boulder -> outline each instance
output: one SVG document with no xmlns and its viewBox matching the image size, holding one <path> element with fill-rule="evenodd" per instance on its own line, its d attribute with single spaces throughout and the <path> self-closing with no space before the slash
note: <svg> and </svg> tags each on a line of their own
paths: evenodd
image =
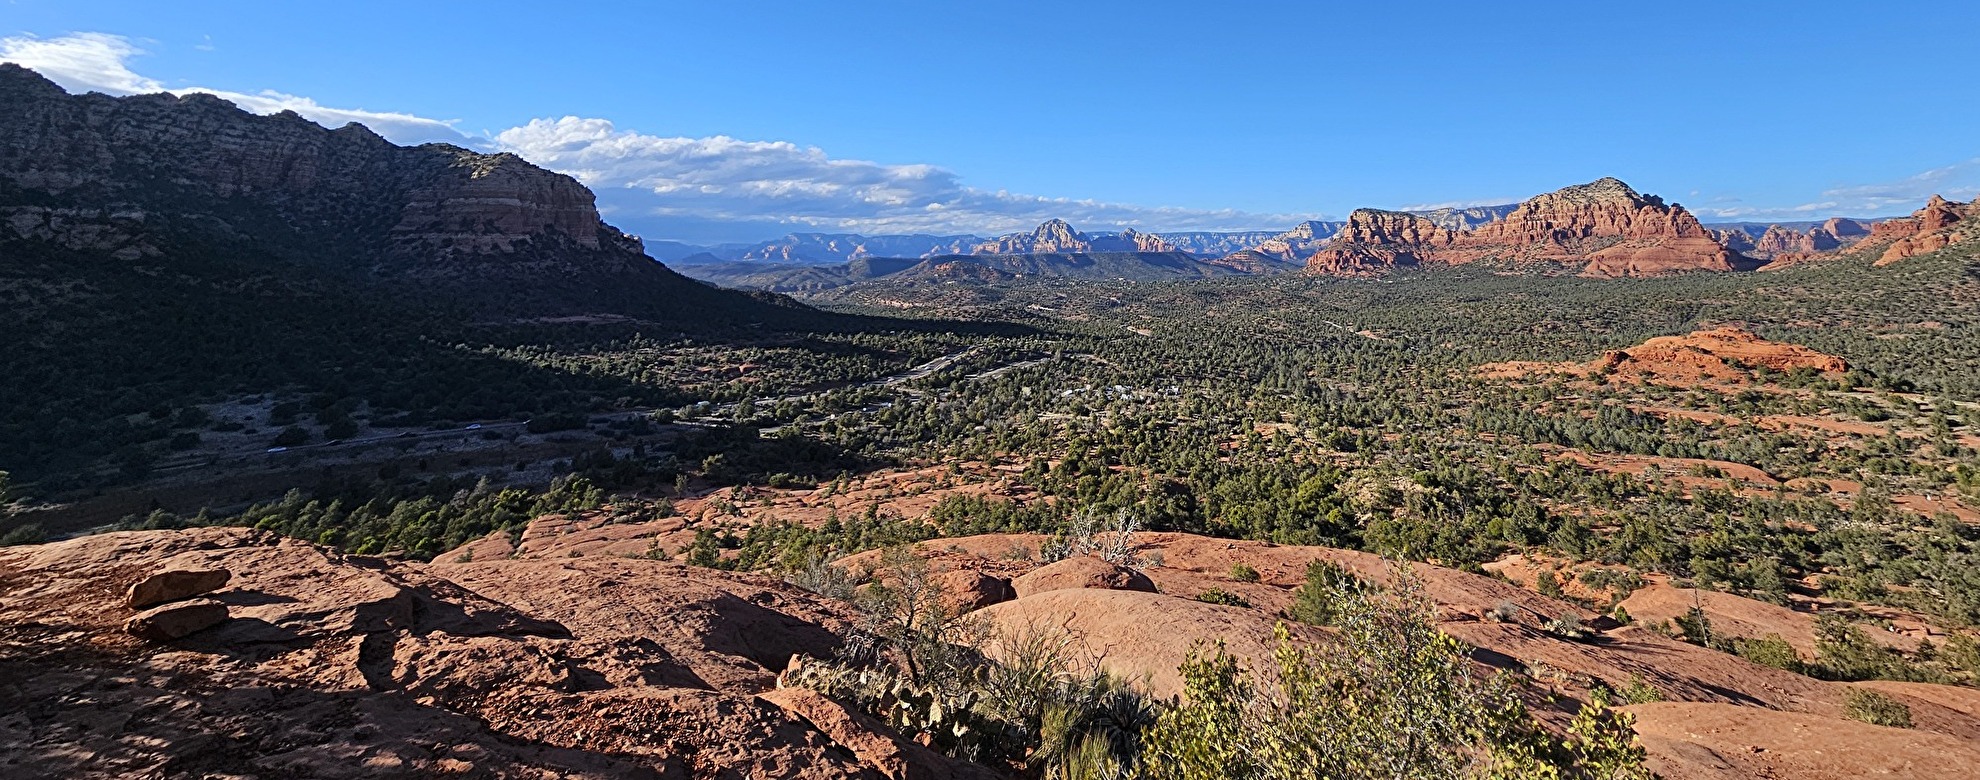
<svg viewBox="0 0 1980 780">
<path fill-rule="evenodd" d="M 223 569 L 179 569 L 159 572 L 133 583 L 127 591 L 126 602 L 129 607 L 140 609 L 163 603 L 183 600 L 219 589 L 231 579 L 231 573 Z"/>
<path fill-rule="evenodd" d="M 1094 556 L 1080 556 L 1059 561 L 1042 567 L 1015 579 L 1011 584 L 1017 597 L 1021 599 L 1033 594 L 1057 590 L 1080 589 L 1129 590 L 1153 593 L 1158 590 L 1147 576 L 1130 568 L 1111 563 Z"/>
<path fill-rule="evenodd" d="M 1016 594 L 1009 580 L 969 569 L 960 569 L 933 574 L 932 581 L 940 590 L 947 608 L 958 615 L 1016 598 Z"/>
<path fill-rule="evenodd" d="M 125 632 L 144 640 L 156 642 L 171 641 L 220 624 L 229 619 L 228 605 L 211 599 L 200 599 L 162 605 L 133 616 L 124 623 Z"/>
</svg>

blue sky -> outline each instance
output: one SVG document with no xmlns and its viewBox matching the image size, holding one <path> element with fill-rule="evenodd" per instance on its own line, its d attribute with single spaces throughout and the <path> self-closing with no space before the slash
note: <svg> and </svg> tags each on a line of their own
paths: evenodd
<svg viewBox="0 0 1980 780">
<path fill-rule="evenodd" d="M 1087 229 L 1281 229 L 1304 217 L 1337 217 L 1357 207 L 1504 202 L 1609 174 L 1687 205 L 1707 219 L 1783 220 L 1906 213 L 1935 191 L 1966 200 L 1980 194 L 1980 4 L 1935 2 L 1406 3 L 931 2 L 461 3 L 94 2 L 89 0 L 0 0 L 0 57 L 41 68 L 69 88 L 110 92 L 210 89 L 260 112 L 292 107 L 329 124 L 358 118 L 398 141 L 444 140 L 513 151 L 591 183 L 612 221 L 654 239 L 751 240 L 789 231 L 1002 233 L 1060 215 Z"/>
</svg>

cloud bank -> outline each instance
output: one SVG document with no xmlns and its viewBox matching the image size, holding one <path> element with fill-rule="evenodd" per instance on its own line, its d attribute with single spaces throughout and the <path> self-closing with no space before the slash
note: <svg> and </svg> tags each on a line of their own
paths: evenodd
<svg viewBox="0 0 1980 780">
<path fill-rule="evenodd" d="M 1085 229 L 1139 228 L 1175 231 L 1253 229 L 1289 226 L 1314 214 L 1260 214 L 1238 211 L 1143 206 L 992 191 L 964 185 L 955 173 L 926 164 L 890 164 L 834 158 L 820 148 L 779 141 L 749 141 L 720 136 L 704 138 L 661 137 L 620 129 L 607 119 L 568 117 L 536 120 L 496 134 L 494 144 L 551 169 L 567 172 L 592 187 L 615 212 L 613 216 L 629 225 L 722 221 L 781 224 L 789 229 L 867 233 L 998 233 L 1031 228 L 1050 218 L 1063 218 Z"/>
</svg>

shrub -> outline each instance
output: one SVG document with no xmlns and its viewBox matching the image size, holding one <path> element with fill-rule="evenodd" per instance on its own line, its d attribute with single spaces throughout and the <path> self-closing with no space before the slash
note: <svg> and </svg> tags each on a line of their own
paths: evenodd
<svg viewBox="0 0 1980 780">
<path fill-rule="evenodd" d="M 1197 600 L 1207 603 L 1247 608 L 1252 605 L 1241 596 L 1216 588 L 1211 588 L 1198 595 Z"/>
<path fill-rule="evenodd" d="M 1237 582 L 1250 583 L 1259 582 L 1261 575 L 1255 568 L 1243 562 L 1238 562 L 1231 567 L 1229 575 L 1232 580 Z"/>
<path fill-rule="evenodd" d="M 30 523 L 11 529 L 0 536 L 0 547 L 43 543 L 48 540 L 42 527 L 37 524 Z"/>
<path fill-rule="evenodd" d="M 1220 645 L 1197 649 L 1183 665 L 1184 695 L 1144 733 L 1140 754 L 1148 780 L 1291 780 L 1295 778 L 1458 778 L 1478 776 L 1482 767 L 1491 778 L 1648 779 L 1627 714 L 1609 710 L 1602 695 L 1580 710 L 1564 737 L 1548 733 L 1526 712 L 1506 678 L 1474 679 L 1463 644 L 1437 630 L 1418 581 L 1399 568 L 1392 593 L 1379 594 L 1347 581 L 1327 599 L 1339 638 L 1324 648 L 1295 648 L 1285 625 L 1280 625 L 1276 670 L 1259 676 L 1242 667 Z"/>
<path fill-rule="evenodd" d="M 1875 725 L 1900 728 L 1909 728 L 1913 726 L 1910 708 L 1903 703 L 1879 692 L 1863 689 L 1852 689 L 1845 695 L 1844 714 L 1847 718 Z"/>
<path fill-rule="evenodd" d="M 1736 654 L 1752 662 L 1800 674 L 1806 672 L 1806 665 L 1792 645 L 1775 633 L 1762 639 L 1741 639 L 1733 641 Z"/>
<path fill-rule="evenodd" d="M 1325 560 L 1317 560 L 1308 565 L 1304 583 L 1295 592 L 1294 604 L 1287 609 L 1286 617 L 1307 624 L 1324 626 L 1333 625 L 1340 612 L 1342 600 L 1363 594 L 1369 589 L 1365 583 L 1341 566 Z"/>
<path fill-rule="evenodd" d="M 858 593 L 867 642 L 853 641 L 839 659 L 793 664 L 782 683 L 810 688 L 850 704 L 886 722 L 905 736 L 952 756 L 988 765 L 1021 768 L 1021 777 L 1126 778 L 1137 768 L 1142 733 L 1154 722 L 1156 706 L 1132 686 L 1075 656 L 1073 639 L 1062 631 L 1035 629 L 991 636 L 979 625 L 956 619 L 943 608 L 942 591 L 927 575 L 926 562 L 900 546 L 886 551 L 874 584 Z"/>
<path fill-rule="evenodd" d="M 793 585 L 826 597 L 844 601 L 852 601 L 857 592 L 857 582 L 855 577 L 831 563 L 822 555 L 812 555 L 801 565 L 786 576 L 786 581 Z"/>
<path fill-rule="evenodd" d="M 272 446 L 287 447 L 305 444 L 310 440 L 310 434 L 300 427 L 290 426 L 281 431 L 272 441 Z"/>
<path fill-rule="evenodd" d="M 1661 701 L 1665 699 L 1660 691 L 1651 685 L 1639 674 L 1634 674 L 1618 693 L 1622 701 L 1626 705 L 1640 704 Z"/>
</svg>

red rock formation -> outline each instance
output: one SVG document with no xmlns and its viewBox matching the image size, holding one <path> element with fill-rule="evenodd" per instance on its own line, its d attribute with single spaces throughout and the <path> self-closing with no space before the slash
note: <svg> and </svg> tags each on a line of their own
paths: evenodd
<svg viewBox="0 0 1980 780">
<path fill-rule="evenodd" d="M 1169 252 L 1176 251 L 1174 246 L 1158 235 L 1142 233 L 1128 228 L 1115 239 L 1124 247 L 1119 251 L 1152 252 Z M 1095 251 L 1114 251 L 1099 248 L 1100 241 L 1095 240 Z"/>
<path fill-rule="evenodd" d="M 1529 199 L 1504 219 L 1483 226 L 1459 238 L 1453 258 L 1473 259 L 1494 258 L 1518 263 L 1551 262 L 1572 263 L 1586 261 L 1582 274 L 1596 277 L 1651 276 L 1692 270 L 1735 271 L 1737 255 L 1719 244 L 1686 209 L 1665 204 L 1659 197 L 1642 195 L 1615 178 L 1606 178 L 1584 185 L 1576 185 Z"/>
<path fill-rule="evenodd" d="M 1522 265 L 1545 263 L 1582 264 L 1583 275 L 1599 277 L 1652 276 L 1693 270 L 1726 271 L 1738 269 L 1745 259 L 1720 244 L 1689 212 L 1655 197 L 1641 195 L 1619 180 L 1607 178 L 1528 199 L 1504 218 L 1470 231 L 1453 232 L 1417 215 L 1367 210 L 1358 213 L 1327 248 L 1309 260 L 1308 269 L 1312 273 L 1362 275 L 1397 266 L 1430 262 L 1454 264 L 1491 260 Z"/>
<path fill-rule="evenodd" d="M 1819 229 L 1836 238 L 1843 243 L 1852 243 L 1868 236 L 1870 231 L 1868 227 L 1861 222 L 1853 219 L 1836 217 L 1825 221 Z"/>
<path fill-rule="evenodd" d="M 1980 216 L 1980 201 L 1968 204 L 1954 203 L 1934 194 L 1925 206 L 1908 217 L 1883 221 L 1873 224 L 1866 243 L 1890 242 L 1874 265 L 1882 266 L 1910 257 L 1935 251 L 1951 245 L 1980 237 L 1980 226 L 1965 222 L 1968 217 Z"/>
<path fill-rule="evenodd" d="M 605 778 L 780 777 L 818 779 L 856 777 L 991 778 L 989 771 L 924 750 L 883 725 L 802 694 L 765 693 L 795 656 L 831 657 L 852 630 L 854 615 L 846 607 L 777 581 L 651 560 L 598 557 L 408 565 L 354 556 L 248 529 L 205 528 L 96 535 L 43 546 L 0 548 L 0 579 L 8 598 L 0 612 L 1 710 L 18 713 L 0 733 L 5 777 L 123 777 L 144 776 Z M 121 593 L 133 577 L 159 570 L 226 570 L 233 574 L 224 590 L 134 615 Z"/>
<path fill-rule="evenodd" d="M 1385 273 L 1395 268 L 1420 265 L 1436 251 L 1449 247 L 1457 234 L 1423 217 L 1411 213 L 1371 209 L 1359 209 L 1351 214 L 1346 224 L 1323 249 L 1319 250 L 1307 260 L 1307 271 L 1314 274 L 1338 276 L 1370 276 Z"/>
<path fill-rule="evenodd" d="M 1202 261 L 1208 264 L 1231 269 L 1248 274 L 1257 274 L 1280 273 L 1298 266 L 1279 257 L 1254 250 L 1242 250 L 1217 258 Z"/>
<path fill-rule="evenodd" d="M 1722 327 L 1683 335 L 1652 338 L 1633 348 L 1609 351 L 1598 360 L 1587 363 L 1501 363 L 1480 367 L 1483 375 L 1504 378 L 1553 374 L 1607 377 L 1610 381 L 1649 382 L 1683 385 L 1716 384 L 1743 384 L 1751 381 L 1750 368 L 1762 367 L 1784 373 L 1806 368 L 1834 377 L 1850 370 L 1844 359 L 1795 344 L 1768 341 L 1738 327 Z"/>
</svg>

